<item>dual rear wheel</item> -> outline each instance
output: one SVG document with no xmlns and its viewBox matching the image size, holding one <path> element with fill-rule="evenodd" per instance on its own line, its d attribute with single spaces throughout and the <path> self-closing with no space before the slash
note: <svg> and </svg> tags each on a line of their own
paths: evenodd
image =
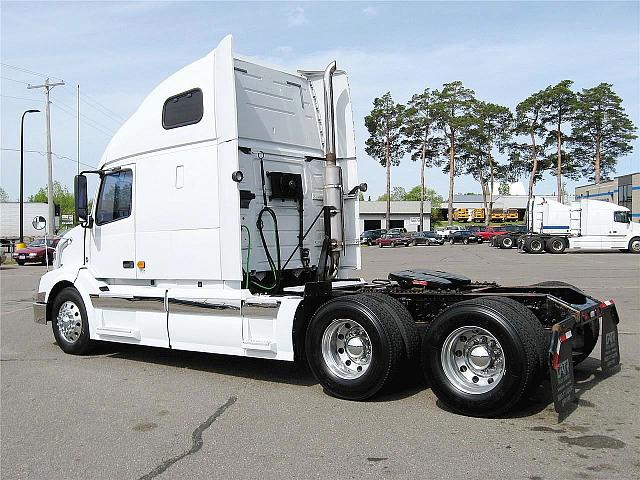
<svg viewBox="0 0 640 480">
<path fill-rule="evenodd" d="M 306 353 L 312 372 L 328 394 L 351 400 L 364 400 L 394 385 L 394 379 L 405 373 L 415 372 L 419 360 L 434 393 L 448 408 L 466 415 L 489 417 L 499 415 L 509 410 L 539 383 L 546 367 L 546 337 L 541 324 L 530 310 L 513 300 L 500 297 L 488 297 L 460 302 L 447 309 L 431 323 L 421 345 L 416 325 L 403 304 L 385 295 L 359 294 L 332 299 L 321 307 L 312 318 L 306 334 Z"/>
</svg>

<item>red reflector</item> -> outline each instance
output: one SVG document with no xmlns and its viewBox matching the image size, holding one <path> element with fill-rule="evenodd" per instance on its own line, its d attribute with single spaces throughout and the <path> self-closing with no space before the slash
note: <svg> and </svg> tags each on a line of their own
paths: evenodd
<svg viewBox="0 0 640 480">
<path fill-rule="evenodd" d="M 427 281 L 419 280 L 413 280 L 412 283 L 413 285 L 428 286 L 428 282 Z"/>
</svg>

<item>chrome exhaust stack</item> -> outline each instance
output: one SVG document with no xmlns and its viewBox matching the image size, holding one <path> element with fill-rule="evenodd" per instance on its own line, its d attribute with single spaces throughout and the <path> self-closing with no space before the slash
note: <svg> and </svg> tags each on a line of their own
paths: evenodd
<svg viewBox="0 0 640 480">
<path fill-rule="evenodd" d="M 343 189 L 341 168 L 337 166 L 336 157 L 333 84 L 332 77 L 336 69 L 336 62 L 332 61 L 326 68 L 323 75 L 325 112 L 325 161 L 323 202 L 325 206 L 331 207 L 331 216 L 330 223 L 331 227 L 330 252 L 332 264 L 328 277 L 334 279 L 337 275 L 341 251 L 344 249 L 342 212 L 343 208 Z"/>
</svg>

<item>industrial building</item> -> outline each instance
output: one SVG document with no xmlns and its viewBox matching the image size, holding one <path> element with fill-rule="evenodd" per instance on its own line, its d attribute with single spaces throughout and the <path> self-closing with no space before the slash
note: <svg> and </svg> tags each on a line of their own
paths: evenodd
<svg viewBox="0 0 640 480">
<path fill-rule="evenodd" d="M 418 231 L 420 220 L 419 216 L 420 208 L 420 201 L 391 201 L 390 228 L 404 228 L 408 231 Z M 385 219 L 386 217 L 386 201 L 359 201 L 359 211 L 360 231 L 372 230 L 383 228 L 387 228 Z M 424 201 L 424 230 L 430 230 L 431 226 L 431 201 Z"/>
<path fill-rule="evenodd" d="M 598 184 L 590 184 L 576 187 L 575 192 L 575 199 L 586 198 L 611 202 L 630 209 L 633 221 L 640 222 L 640 172 L 616 177 Z"/>
</svg>

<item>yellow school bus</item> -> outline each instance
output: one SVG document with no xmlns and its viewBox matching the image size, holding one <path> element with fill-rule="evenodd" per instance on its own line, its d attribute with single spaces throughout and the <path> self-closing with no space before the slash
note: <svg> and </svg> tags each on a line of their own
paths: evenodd
<svg viewBox="0 0 640 480">
<path fill-rule="evenodd" d="M 519 217 L 518 210 L 516 209 L 508 209 L 505 218 L 506 221 L 517 221 Z"/>
<path fill-rule="evenodd" d="M 485 218 L 485 212 L 484 208 L 474 208 L 472 212 L 473 218 L 473 222 L 484 222 Z"/>
<path fill-rule="evenodd" d="M 505 213 L 503 209 L 493 209 L 491 215 L 491 221 L 499 222 L 503 222 L 505 219 Z"/>
<path fill-rule="evenodd" d="M 466 222 L 469 221 L 469 212 L 467 208 L 459 208 L 454 210 L 453 215 L 453 219 L 456 221 Z"/>
</svg>

